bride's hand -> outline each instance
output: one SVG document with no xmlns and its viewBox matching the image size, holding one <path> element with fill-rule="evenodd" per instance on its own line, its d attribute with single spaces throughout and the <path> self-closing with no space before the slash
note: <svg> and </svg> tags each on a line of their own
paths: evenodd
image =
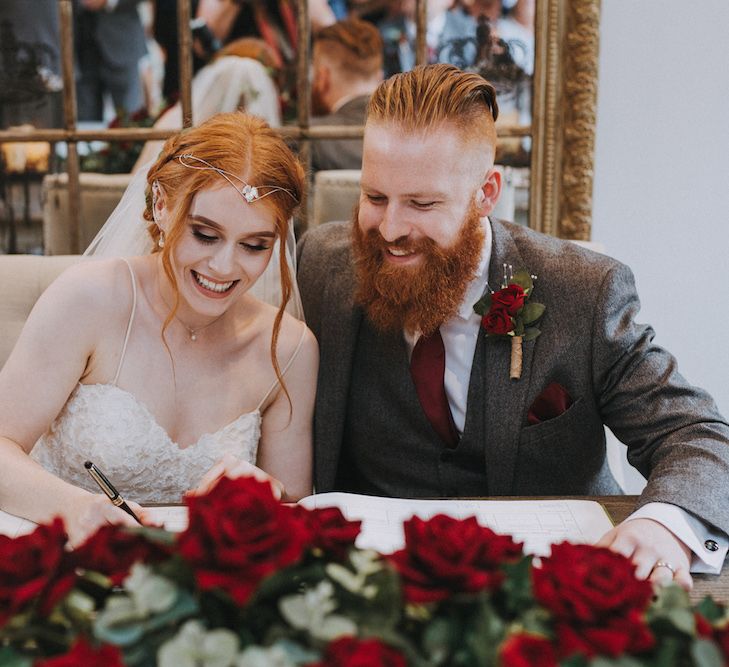
<svg viewBox="0 0 729 667">
<path fill-rule="evenodd" d="M 139 527 L 139 523 L 125 511 L 113 505 L 106 496 L 99 494 L 89 494 L 82 503 L 76 506 L 73 511 L 64 517 L 70 545 L 74 548 L 79 546 L 104 525 L 110 524 L 131 527 Z M 126 501 L 134 513 L 145 523 L 145 509 L 133 501 Z"/>
<path fill-rule="evenodd" d="M 284 486 L 280 481 L 269 475 L 261 469 L 250 463 L 237 458 L 230 454 L 225 454 L 202 478 L 197 487 L 186 494 L 195 496 L 207 494 L 224 475 L 233 478 L 245 476 L 251 476 L 260 481 L 267 481 L 271 486 L 274 496 L 280 500 L 285 492 Z"/>
</svg>

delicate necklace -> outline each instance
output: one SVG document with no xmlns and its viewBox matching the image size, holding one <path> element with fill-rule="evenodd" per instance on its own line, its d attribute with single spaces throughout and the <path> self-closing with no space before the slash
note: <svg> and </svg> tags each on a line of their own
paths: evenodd
<svg viewBox="0 0 729 667">
<path fill-rule="evenodd" d="M 196 342 L 198 333 L 209 327 L 223 317 L 226 313 L 224 312 L 213 320 L 202 326 L 195 328 L 190 327 L 184 322 L 175 314 L 174 318 L 188 331 L 191 341 Z"/>
</svg>

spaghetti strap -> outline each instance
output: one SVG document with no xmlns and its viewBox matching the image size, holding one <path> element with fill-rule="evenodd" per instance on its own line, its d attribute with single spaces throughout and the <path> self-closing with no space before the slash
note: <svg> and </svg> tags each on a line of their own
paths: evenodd
<svg viewBox="0 0 729 667">
<path fill-rule="evenodd" d="M 307 328 L 306 324 L 304 322 L 302 333 L 297 345 L 294 351 L 283 369 L 281 369 L 281 376 L 283 377 L 292 364 L 295 359 L 296 358 L 306 336 Z M 279 384 L 280 382 L 277 377 L 276 379 L 261 400 L 255 410 L 259 412 L 262 406 L 270 395 Z"/>
<path fill-rule="evenodd" d="M 135 314 L 137 301 L 137 290 L 135 276 L 130 263 L 126 258 L 121 258 L 127 266 L 131 277 L 132 291 L 132 298 L 133 296 L 132 306 L 121 354 L 118 366 L 112 385 L 116 385 L 121 371 L 129 338 Z"/>
</svg>

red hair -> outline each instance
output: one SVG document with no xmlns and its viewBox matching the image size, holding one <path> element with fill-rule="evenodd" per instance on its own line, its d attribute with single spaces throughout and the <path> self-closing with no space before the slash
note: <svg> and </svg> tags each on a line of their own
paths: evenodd
<svg viewBox="0 0 729 667">
<path fill-rule="evenodd" d="M 496 144 L 495 122 L 498 116 L 498 108 L 495 89 L 488 81 L 478 74 L 461 70 L 447 63 L 417 67 L 410 71 L 395 75 L 382 82 L 370 98 L 367 114 L 367 122 L 400 124 L 406 131 L 428 131 L 442 124 L 453 124 L 469 139 L 482 138 L 494 149 Z"/>
</svg>

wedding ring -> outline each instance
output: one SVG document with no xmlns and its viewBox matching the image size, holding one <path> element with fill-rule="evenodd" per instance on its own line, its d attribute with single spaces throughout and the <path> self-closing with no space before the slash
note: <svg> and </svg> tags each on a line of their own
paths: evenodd
<svg viewBox="0 0 729 667">
<path fill-rule="evenodd" d="M 668 562 L 662 560 L 658 560 L 653 567 L 654 570 L 660 567 L 663 567 L 670 570 L 672 574 L 672 576 L 675 576 L 676 571 L 672 564 Z"/>
</svg>

